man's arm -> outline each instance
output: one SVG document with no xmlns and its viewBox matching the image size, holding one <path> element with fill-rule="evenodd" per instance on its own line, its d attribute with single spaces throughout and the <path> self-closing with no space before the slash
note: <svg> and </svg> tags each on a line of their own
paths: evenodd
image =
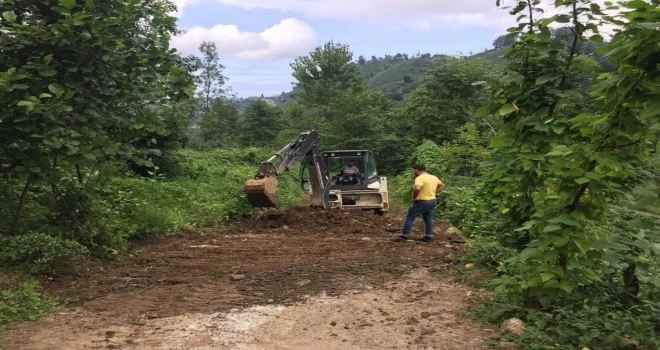
<svg viewBox="0 0 660 350">
<path fill-rule="evenodd" d="M 413 203 L 417 198 L 422 188 L 422 185 L 415 185 L 414 187 L 412 199 Z"/>
<path fill-rule="evenodd" d="M 445 184 L 444 183 L 440 183 L 437 185 L 436 192 L 437 193 L 438 193 L 442 191 L 445 187 Z"/>
</svg>

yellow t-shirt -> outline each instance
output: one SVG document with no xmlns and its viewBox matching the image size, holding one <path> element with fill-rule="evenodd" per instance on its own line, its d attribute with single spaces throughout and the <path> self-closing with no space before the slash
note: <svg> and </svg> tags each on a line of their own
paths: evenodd
<svg viewBox="0 0 660 350">
<path fill-rule="evenodd" d="M 437 186 L 442 184 L 442 181 L 435 176 L 431 175 L 427 173 L 424 173 L 415 178 L 415 186 L 422 186 L 416 200 L 432 200 L 436 198 L 436 192 Z"/>
</svg>

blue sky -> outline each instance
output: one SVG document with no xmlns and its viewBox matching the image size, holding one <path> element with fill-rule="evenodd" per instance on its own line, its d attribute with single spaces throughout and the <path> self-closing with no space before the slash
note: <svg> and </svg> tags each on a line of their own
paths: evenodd
<svg viewBox="0 0 660 350">
<path fill-rule="evenodd" d="M 174 38 L 173 45 L 185 54 L 199 54 L 197 49 L 202 41 L 216 42 L 222 63 L 226 66 L 224 73 L 229 79 L 228 85 L 241 97 L 264 95 L 269 96 L 290 90 L 293 79 L 289 65 L 297 56 L 305 55 L 329 39 L 349 45 L 356 58 L 360 55 L 367 57 L 389 54 L 425 52 L 451 54 L 479 52 L 491 46 L 493 39 L 504 32 L 514 22 L 512 17 L 494 5 L 496 0 L 258 0 L 172 0 L 179 8 L 179 27 L 186 32 Z"/>
</svg>

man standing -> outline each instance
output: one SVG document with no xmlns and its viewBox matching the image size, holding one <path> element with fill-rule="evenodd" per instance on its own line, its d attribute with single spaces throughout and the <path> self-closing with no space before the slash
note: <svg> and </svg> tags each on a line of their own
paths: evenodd
<svg viewBox="0 0 660 350">
<path fill-rule="evenodd" d="M 436 206 L 436 194 L 444 189 L 445 186 L 440 179 L 426 172 L 426 167 L 422 164 L 418 164 L 413 167 L 415 178 L 412 200 L 413 204 L 409 209 L 402 231 L 401 236 L 393 241 L 408 241 L 411 230 L 416 217 L 422 216 L 425 223 L 425 235 L 418 240 L 429 243 L 433 240 L 434 233 L 433 212 Z"/>
</svg>

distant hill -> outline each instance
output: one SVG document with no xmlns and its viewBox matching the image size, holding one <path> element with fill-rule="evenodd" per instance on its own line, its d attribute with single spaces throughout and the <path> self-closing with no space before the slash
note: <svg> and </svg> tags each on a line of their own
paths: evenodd
<svg viewBox="0 0 660 350">
<path fill-rule="evenodd" d="M 415 89 L 418 85 L 421 79 L 431 68 L 436 60 L 447 56 L 438 54 L 434 55 L 427 53 L 411 57 L 405 54 L 387 55 L 381 58 L 373 57 L 369 61 L 361 57 L 358 62 L 361 69 L 363 77 L 367 78 L 369 87 L 381 91 L 392 99 L 397 101 L 402 100 L 404 96 Z M 481 53 L 475 54 L 469 57 L 480 58 L 493 62 L 496 65 L 504 65 L 505 62 L 502 57 L 503 53 L 503 49 L 492 49 Z M 294 90 L 280 95 L 267 97 L 279 105 L 283 104 L 289 101 L 293 98 Z M 249 102 L 251 98 L 239 100 L 240 108 Z"/>
<path fill-rule="evenodd" d="M 434 61 L 440 55 L 434 56 L 427 55 L 423 56 L 410 58 L 383 58 L 376 61 L 372 60 L 361 65 L 362 75 L 368 79 L 368 84 L 370 88 L 380 90 L 394 100 L 401 100 L 404 95 L 414 90 L 417 86 L 422 76 L 424 76 L 432 66 Z"/>
<path fill-rule="evenodd" d="M 447 56 L 443 55 L 430 55 L 429 53 L 410 58 L 406 55 L 398 54 L 394 56 L 388 56 L 364 62 L 361 65 L 363 76 L 369 80 L 369 87 L 381 91 L 394 100 L 400 100 L 408 93 L 414 90 L 418 85 L 420 80 L 431 68 L 436 60 Z M 505 62 L 502 57 L 503 53 L 503 49 L 493 49 L 470 56 L 470 58 L 481 58 L 492 62 L 496 65 L 504 65 Z"/>
<path fill-rule="evenodd" d="M 504 53 L 504 49 L 491 49 L 486 51 L 469 56 L 475 58 L 480 58 L 491 62 L 497 66 L 505 66 L 506 62 L 503 57 Z"/>
</svg>

